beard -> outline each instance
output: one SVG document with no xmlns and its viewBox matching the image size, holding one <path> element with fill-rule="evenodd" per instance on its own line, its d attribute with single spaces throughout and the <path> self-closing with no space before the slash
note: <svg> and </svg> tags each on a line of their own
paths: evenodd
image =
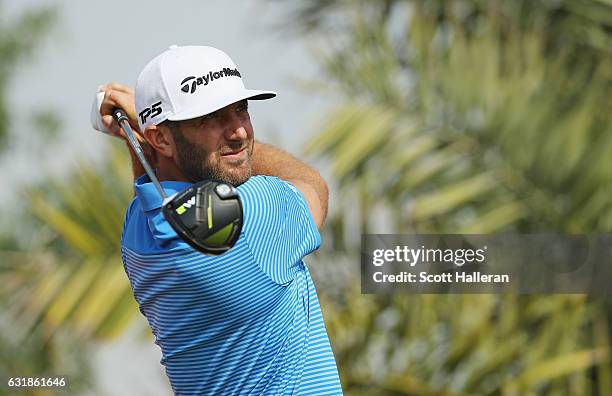
<svg viewBox="0 0 612 396">
<path fill-rule="evenodd" d="M 185 176 L 194 183 L 205 180 L 219 180 L 237 186 L 247 181 L 252 175 L 251 159 L 252 151 L 252 147 L 246 147 L 245 150 L 247 155 L 246 164 L 242 163 L 239 167 L 221 163 L 221 151 L 214 152 L 212 158 L 207 151 L 186 140 L 182 133 L 173 134 L 175 143 L 177 147 L 178 161 L 178 166 Z M 244 142 L 230 142 L 227 146 L 227 151 L 235 151 L 244 147 Z M 212 160 L 213 157 L 216 161 Z"/>
</svg>

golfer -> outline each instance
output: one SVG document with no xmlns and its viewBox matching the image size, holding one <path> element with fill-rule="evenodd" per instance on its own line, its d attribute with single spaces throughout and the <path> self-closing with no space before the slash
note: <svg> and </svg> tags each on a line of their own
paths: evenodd
<svg viewBox="0 0 612 396">
<path fill-rule="evenodd" d="M 203 179 L 218 179 L 235 185 L 245 207 L 243 229 L 235 246 L 224 255 L 213 257 L 198 253 L 177 236 L 160 211 L 161 198 L 131 150 L 135 179 L 135 196 L 127 210 L 122 239 L 122 258 L 134 295 L 164 355 L 161 360 L 176 395 L 342 395 L 336 364 L 325 328 L 315 288 L 303 258 L 320 246 L 319 230 L 326 218 L 328 193 L 326 184 L 316 170 L 281 150 L 255 140 L 247 102 L 275 97 L 275 92 L 244 89 L 242 74 L 227 54 L 215 48 L 200 46 L 173 46 L 149 62 L 139 76 L 134 92 L 126 86 L 114 83 L 100 88 L 106 93 L 100 110 L 104 124 L 113 134 L 125 137 L 111 117 L 112 108 L 119 107 L 125 110 L 148 150 L 148 156 L 167 195 L 171 195 Z"/>
</svg>

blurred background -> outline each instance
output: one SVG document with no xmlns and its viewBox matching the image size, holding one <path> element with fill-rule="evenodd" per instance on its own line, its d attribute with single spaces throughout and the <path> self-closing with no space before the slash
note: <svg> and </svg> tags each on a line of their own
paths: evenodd
<svg viewBox="0 0 612 396">
<path fill-rule="evenodd" d="M 612 3 L 608 0 L 421 0 L 321 0 L 285 2 L 270 0 L 221 1 L 143 2 L 0 1 L 0 285 L 0 378 L 67 375 L 71 386 L 61 394 L 90 395 L 170 395 L 171 390 L 159 361 L 160 353 L 134 300 L 120 260 L 120 236 L 125 210 L 131 198 L 131 171 L 127 149 L 119 142 L 91 130 L 88 113 L 97 85 L 115 80 L 133 85 L 144 64 L 171 44 L 207 44 L 223 48 L 236 61 L 250 88 L 278 90 L 277 100 L 253 104 L 251 113 L 258 139 L 278 145 L 319 167 L 331 186 L 331 206 L 321 249 L 307 259 L 314 278 L 346 395 L 612 395 L 611 302 L 584 295 L 361 295 L 359 281 L 360 235 L 366 233 L 611 233 L 612 217 Z M 3 383 L 0 394 L 51 395 L 47 390 L 9 390 Z"/>
</svg>

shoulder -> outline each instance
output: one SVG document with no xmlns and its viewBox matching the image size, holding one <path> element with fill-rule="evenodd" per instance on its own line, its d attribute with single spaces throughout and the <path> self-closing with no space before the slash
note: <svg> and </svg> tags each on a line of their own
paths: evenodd
<svg viewBox="0 0 612 396">
<path fill-rule="evenodd" d="M 260 175 L 250 177 L 245 183 L 244 183 L 237 187 L 238 191 L 242 193 L 261 192 L 271 190 L 276 190 L 286 183 L 282 180 L 276 177 L 272 176 Z"/>
<path fill-rule="evenodd" d="M 126 212 L 121 242 L 123 247 L 129 249 L 134 252 L 145 254 L 157 254 L 167 252 L 172 252 L 182 250 L 190 250 L 190 246 L 180 238 L 165 219 L 160 209 L 156 208 L 145 212 L 139 199 L 134 197 Z"/>
<path fill-rule="evenodd" d="M 135 197 L 137 196 L 133 197 L 127 209 L 125 218 L 126 220 L 130 218 L 133 214 L 135 211 L 135 209 L 138 205 L 139 207 L 139 201 L 137 197 Z"/>
<path fill-rule="evenodd" d="M 280 179 L 272 176 L 258 176 L 252 177 L 246 182 L 237 188 L 242 201 L 246 217 L 258 213 L 266 216 L 271 216 L 275 214 L 281 214 L 291 207 L 299 206 L 307 209 L 307 204 L 303 195 L 298 189 L 289 182 Z"/>
<path fill-rule="evenodd" d="M 237 188 L 242 201 L 244 216 L 244 229 L 249 235 L 249 231 L 258 233 L 291 229 L 297 228 L 316 229 L 306 201 L 301 191 L 289 182 L 272 176 L 254 176 Z"/>
<path fill-rule="evenodd" d="M 258 175 L 252 177 L 237 188 L 237 189 L 242 199 L 251 199 L 254 197 L 262 197 L 260 196 L 272 197 L 276 196 L 285 198 L 293 196 L 297 198 L 303 197 L 298 189 L 289 182 L 285 181 L 273 176 Z"/>
</svg>

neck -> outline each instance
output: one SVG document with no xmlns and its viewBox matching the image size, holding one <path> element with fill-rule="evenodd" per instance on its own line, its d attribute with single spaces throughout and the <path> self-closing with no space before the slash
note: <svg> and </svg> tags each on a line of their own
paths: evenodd
<svg viewBox="0 0 612 396">
<path fill-rule="evenodd" d="M 173 162 L 165 161 L 158 161 L 157 167 L 155 170 L 157 178 L 161 181 L 178 181 L 191 182 L 178 168 Z"/>
</svg>

